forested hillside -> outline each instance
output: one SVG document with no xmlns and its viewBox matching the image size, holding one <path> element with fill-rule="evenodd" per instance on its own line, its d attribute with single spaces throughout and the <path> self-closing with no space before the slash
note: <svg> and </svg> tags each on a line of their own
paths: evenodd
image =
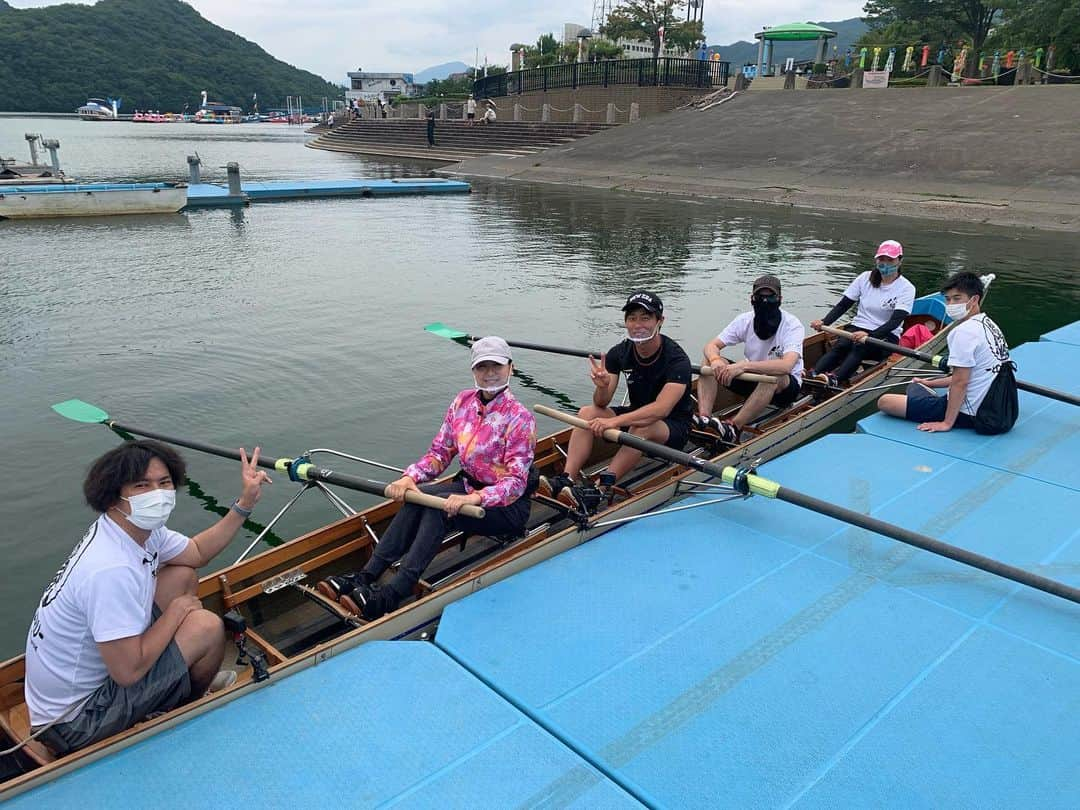
<svg viewBox="0 0 1080 810">
<path fill-rule="evenodd" d="M 320 104 L 323 97 L 341 97 L 343 90 L 323 78 L 277 60 L 254 43 L 210 23 L 190 6 L 177 0 L 103 0 L 91 6 L 69 4 L 35 9 L 16 9 L 0 0 L 0 110 L 72 112 L 90 96 L 122 98 L 122 113 L 138 108 L 178 111 L 198 108 L 202 89 L 212 98 L 249 109 L 255 93 L 262 109 L 283 103 L 286 95 L 303 95 L 305 105 Z"/>
</svg>

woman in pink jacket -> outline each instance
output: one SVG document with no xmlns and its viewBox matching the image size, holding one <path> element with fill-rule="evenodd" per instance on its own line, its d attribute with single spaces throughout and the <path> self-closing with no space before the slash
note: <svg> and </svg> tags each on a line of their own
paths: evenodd
<svg viewBox="0 0 1080 810">
<path fill-rule="evenodd" d="M 437 552 L 448 531 L 457 529 L 469 534 L 515 536 L 523 534 L 530 511 L 529 499 L 537 478 L 532 468 L 536 438 L 535 417 L 510 393 L 509 382 L 512 371 L 510 348 L 504 339 L 492 336 L 477 340 L 472 347 L 472 369 L 475 386 L 459 393 L 451 404 L 427 454 L 405 470 L 405 475 L 390 485 L 389 495 L 402 502 L 406 491 L 417 490 L 447 498 L 445 512 L 405 502 L 361 571 L 332 576 L 317 584 L 320 592 L 370 621 L 384 615 L 413 593 L 413 588 Z M 457 455 L 461 470 L 448 482 L 425 484 L 439 476 Z M 481 505 L 487 514 L 481 520 L 459 514 L 462 505 Z M 386 583 L 380 584 L 379 577 L 399 558 L 402 565 Z"/>
</svg>

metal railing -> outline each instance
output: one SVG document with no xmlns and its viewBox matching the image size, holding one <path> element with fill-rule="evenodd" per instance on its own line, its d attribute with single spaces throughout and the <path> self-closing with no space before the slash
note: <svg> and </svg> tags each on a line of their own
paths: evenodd
<svg viewBox="0 0 1080 810">
<path fill-rule="evenodd" d="M 474 82 L 473 94 L 479 99 L 514 95 L 527 92 L 586 87 L 621 85 L 689 87 L 694 88 L 718 88 L 727 86 L 731 66 L 727 62 L 665 57 L 654 59 L 611 60 L 552 65 L 485 77 Z"/>
</svg>

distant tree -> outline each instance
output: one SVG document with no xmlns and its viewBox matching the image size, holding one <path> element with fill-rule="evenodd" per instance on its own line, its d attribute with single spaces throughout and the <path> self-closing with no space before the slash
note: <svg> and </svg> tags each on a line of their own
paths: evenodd
<svg viewBox="0 0 1080 810">
<path fill-rule="evenodd" d="M 968 42 L 976 52 L 982 49 L 993 25 L 1004 9 L 1024 0 L 868 0 L 863 8 L 870 30 L 859 43 L 863 45 L 888 44 L 913 40 L 927 42 Z"/>
<path fill-rule="evenodd" d="M 1080 71 L 1080 0 L 1026 0 L 1016 3 L 1003 11 L 1003 22 L 994 28 L 988 41 L 989 47 L 1008 48 L 1025 48 L 1030 52 L 1037 46 L 1055 45 L 1055 66 L 1069 69 L 1075 72 Z"/>
<path fill-rule="evenodd" d="M 590 41 L 590 59 L 595 61 L 611 59 L 616 59 L 622 56 L 624 52 L 624 48 L 606 39 L 597 38 Z"/>
<path fill-rule="evenodd" d="M 664 41 L 666 45 L 691 50 L 703 39 L 701 22 L 687 22 L 683 13 L 686 5 L 685 0 L 624 0 L 609 15 L 606 25 L 602 29 L 603 36 L 613 41 L 622 38 L 652 42 L 654 58 L 659 56 L 661 38 L 659 29 L 664 28 Z"/>
</svg>

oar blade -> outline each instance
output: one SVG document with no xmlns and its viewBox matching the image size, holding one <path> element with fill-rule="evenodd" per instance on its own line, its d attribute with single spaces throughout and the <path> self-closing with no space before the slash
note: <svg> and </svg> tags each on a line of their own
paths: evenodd
<svg viewBox="0 0 1080 810">
<path fill-rule="evenodd" d="M 70 399 L 51 406 L 53 411 L 70 420 L 85 423 L 100 424 L 108 421 L 109 417 L 108 413 L 96 406 L 78 399 Z"/>
<path fill-rule="evenodd" d="M 470 336 L 468 333 L 453 329 L 440 322 L 436 322 L 428 324 L 424 328 L 425 330 L 437 336 L 460 342 L 468 342 Z"/>
</svg>

